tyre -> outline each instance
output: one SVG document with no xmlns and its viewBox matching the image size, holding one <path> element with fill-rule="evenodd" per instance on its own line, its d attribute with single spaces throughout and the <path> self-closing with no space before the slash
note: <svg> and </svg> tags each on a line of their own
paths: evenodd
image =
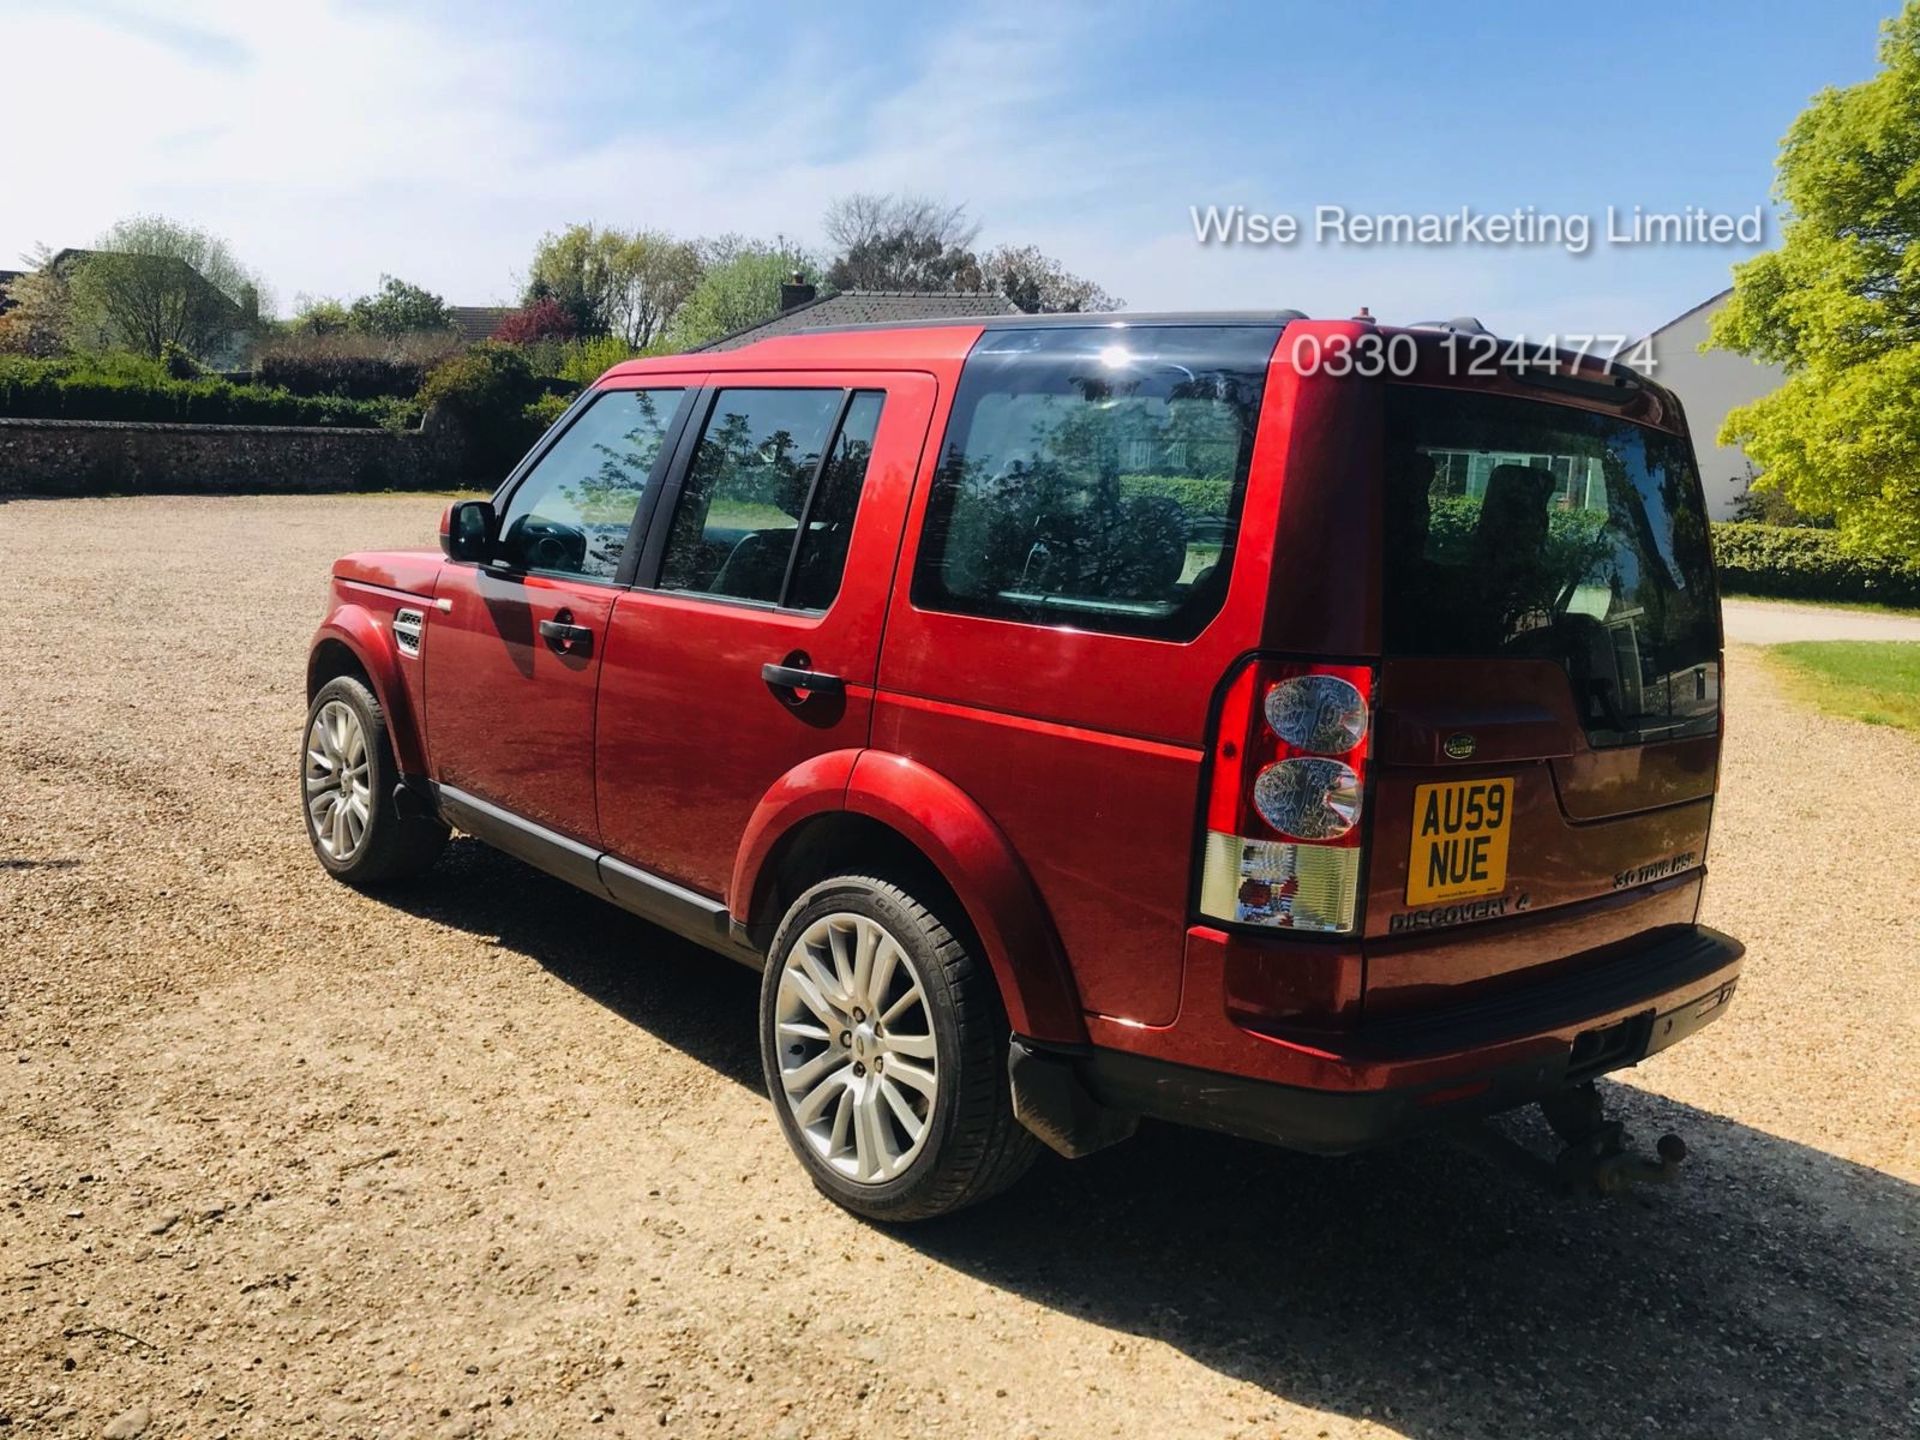
<svg viewBox="0 0 1920 1440">
<path fill-rule="evenodd" d="M 322 865 L 337 878 L 356 887 L 414 876 L 432 866 L 447 841 L 449 828 L 432 817 L 402 815 L 392 793 L 398 777 L 382 709 L 371 689 L 360 679 L 346 675 L 329 681 L 314 695 L 307 721 L 302 760 L 302 806 L 310 842 Z"/>
<path fill-rule="evenodd" d="M 1039 1144 L 1014 1118 L 1007 1074 L 1009 1027 L 993 977 L 985 963 L 928 907 L 894 883 L 871 877 L 839 877 L 811 887 L 788 911 L 772 944 L 760 998 L 761 1051 L 767 1086 L 787 1140 L 819 1189 L 840 1206 L 875 1221 L 910 1221 L 947 1214 L 987 1198 L 1013 1183 L 1032 1162 Z"/>
</svg>

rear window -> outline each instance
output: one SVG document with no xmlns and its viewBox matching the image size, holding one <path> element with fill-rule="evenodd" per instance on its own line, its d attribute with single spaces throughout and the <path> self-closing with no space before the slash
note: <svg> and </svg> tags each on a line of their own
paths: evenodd
<svg viewBox="0 0 1920 1440">
<path fill-rule="evenodd" d="M 969 355 L 956 395 L 915 572 L 912 599 L 921 608 L 1160 638 L 1187 639 L 1199 633 L 1223 604 L 1266 371 L 1279 331 L 1271 327 L 1105 327 L 988 331 Z"/>
<path fill-rule="evenodd" d="M 1617 744 L 1712 731 L 1719 707 L 1718 619 L 1704 506 L 1690 448 L 1682 438 L 1596 412 L 1456 389 L 1388 386 L 1385 545 L 1385 642 L 1390 654 L 1551 659 L 1567 669 L 1591 742 Z"/>
</svg>

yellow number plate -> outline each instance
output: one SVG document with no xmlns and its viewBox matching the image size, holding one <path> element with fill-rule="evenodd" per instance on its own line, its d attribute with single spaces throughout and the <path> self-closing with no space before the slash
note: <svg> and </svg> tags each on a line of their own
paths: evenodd
<svg viewBox="0 0 1920 1440">
<path fill-rule="evenodd" d="M 1406 903 L 1415 905 L 1497 894 L 1505 890 L 1513 779 L 1497 779 L 1420 785 L 1415 788 Z"/>
</svg>

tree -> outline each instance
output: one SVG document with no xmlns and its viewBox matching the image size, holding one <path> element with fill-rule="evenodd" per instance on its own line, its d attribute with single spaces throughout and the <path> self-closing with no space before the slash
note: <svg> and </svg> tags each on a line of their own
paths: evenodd
<svg viewBox="0 0 1920 1440">
<path fill-rule="evenodd" d="M 392 276 L 382 274 L 379 290 L 375 294 L 355 299 L 349 310 L 349 328 L 358 333 L 392 336 L 451 328 L 451 317 L 442 297 Z"/>
<path fill-rule="evenodd" d="M 770 244 L 748 241 L 729 235 L 704 243 L 705 269 L 701 279 L 680 309 L 668 331 L 667 341 L 674 349 L 690 349 L 776 315 L 780 311 L 781 286 L 797 273 L 806 281 L 818 280 L 818 267 L 811 258 L 782 239 Z"/>
<path fill-rule="evenodd" d="M 626 238 L 617 258 L 607 319 L 610 332 L 621 337 L 632 349 L 644 349 L 657 341 L 700 281 L 702 266 L 695 246 L 662 231 L 639 231 Z"/>
<path fill-rule="evenodd" d="M 628 238 L 614 229 L 602 229 L 592 224 L 574 224 L 559 232 L 545 234 L 536 247 L 523 299 L 528 305 L 549 298 L 569 311 L 577 334 L 596 337 L 610 333 L 619 256 Z"/>
<path fill-rule="evenodd" d="M 1778 491 L 1807 515 L 1832 518 L 1847 548 L 1920 554 L 1920 0 L 1911 0 L 1900 15 L 1883 26 L 1880 73 L 1863 84 L 1819 93 L 1785 136 L 1777 164 L 1776 196 L 1782 207 L 1781 246 L 1735 267 L 1733 296 L 1712 325 L 1709 344 L 1784 366 L 1788 377 L 1779 390 L 1728 414 L 1720 443 L 1741 443 L 1763 472 L 1755 485 Z"/>
<path fill-rule="evenodd" d="M 352 316 L 348 307 L 340 300 L 330 297 L 315 297 L 302 294 L 296 296 L 294 317 L 289 328 L 298 335 L 320 336 L 344 333 L 350 328 Z"/>
<path fill-rule="evenodd" d="M 826 283 L 835 290 L 981 290 L 979 263 L 971 248 L 980 227 L 967 218 L 965 205 L 948 205 L 921 195 L 854 193 L 830 203 L 824 218 L 824 229 L 839 251 L 827 270 Z"/>
<path fill-rule="evenodd" d="M 617 335 L 635 350 L 653 343 L 698 282 L 702 267 L 696 247 L 659 230 L 630 232 L 577 223 L 560 232 L 544 235 L 536 248 L 523 298 L 528 305 L 549 298 L 569 311 L 578 334 L 590 337 Z"/>
<path fill-rule="evenodd" d="M 119 221 L 98 239 L 93 248 L 69 262 L 69 280 L 77 337 L 108 348 L 127 348 L 158 359 L 168 344 L 201 356 L 224 349 L 259 322 L 259 282 L 221 239 L 202 229 L 150 214 Z"/>
<path fill-rule="evenodd" d="M 1105 292 L 1097 283 L 1072 274 L 1061 263 L 1031 246 L 1001 246 L 988 253 L 981 262 L 981 289 L 1001 295 L 1025 313 L 1057 313 L 1119 310 L 1126 302 Z"/>
<path fill-rule="evenodd" d="M 51 253 L 43 245 L 22 258 L 32 268 L 5 286 L 6 309 L 0 312 L 0 353 L 18 354 L 47 359 L 65 352 L 69 347 L 73 323 L 70 289 L 66 276 L 50 265 Z"/>
</svg>

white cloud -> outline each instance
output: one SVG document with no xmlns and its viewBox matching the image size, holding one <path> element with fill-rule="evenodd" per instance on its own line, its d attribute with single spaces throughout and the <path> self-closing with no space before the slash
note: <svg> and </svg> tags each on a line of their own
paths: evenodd
<svg viewBox="0 0 1920 1440">
<path fill-rule="evenodd" d="M 1658 322 L 1680 297 L 1633 284 L 1629 265 L 1482 251 L 1203 248 L 1192 241 L 1186 206 L 1258 194 L 1246 171 L 1287 172 L 1284 141 L 1209 132 L 1204 97 L 1161 93 L 1120 55 L 1107 14 L 1009 1 L 862 55 L 816 26 L 779 43 L 731 12 L 648 10 L 641 45 L 573 45 L 533 10 L 498 19 L 321 3 L 13 7 L 0 0 L 0 24 L 11 58 L 0 100 L 0 133 L 10 137 L 0 187 L 0 266 L 34 243 L 85 244 L 118 217 L 149 209 L 211 228 L 265 275 L 284 309 L 297 292 L 354 296 L 393 272 L 468 304 L 510 300 L 537 236 L 576 219 L 660 226 L 688 235 L 732 231 L 816 241 L 824 203 L 849 190 L 915 189 L 970 203 L 988 242 L 1035 242 L 1139 307 L 1285 307 L 1410 319 L 1477 308 L 1500 329 Z"/>
</svg>

